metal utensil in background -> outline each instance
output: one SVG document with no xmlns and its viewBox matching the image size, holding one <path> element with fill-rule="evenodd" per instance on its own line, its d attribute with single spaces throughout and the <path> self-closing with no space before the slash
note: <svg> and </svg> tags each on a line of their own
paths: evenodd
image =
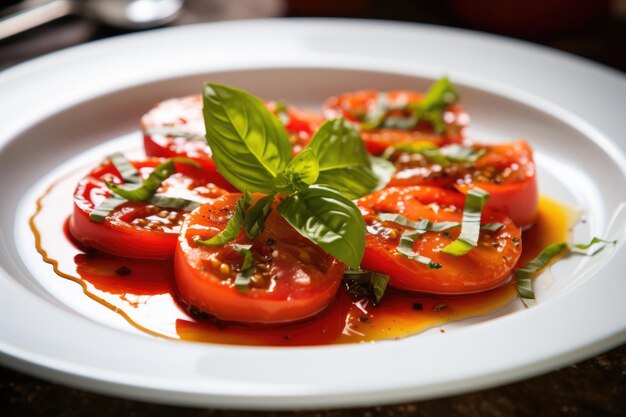
<svg viewBox="0 0 626 417">
<path fill-rule="evenodd" d="M 7 11 L 0 19 L 0 40 L 68 15 L 78 15 L 97 20 L 110 26 L 125 29 L 144 29 L 163 25 L 172 21 L 180 15 L 184 4 L 184 0 L 26 0 Z"/>
</svg>

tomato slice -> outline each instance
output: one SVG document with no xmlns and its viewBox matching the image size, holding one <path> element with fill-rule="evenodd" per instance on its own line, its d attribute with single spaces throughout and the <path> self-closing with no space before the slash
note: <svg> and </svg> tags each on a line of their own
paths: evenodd
<svg viewBox="0 0 626 417">
<path fill-rule="evenodd" d="M 460 143 L 463 138 L 463 130 L 469 122 L 469 116 L 463 110 L 461 105 L 449 105 L 444 112 L 444 119 L 446 126 L 444 133 L 437 133 L 429 122 L 420 122 L 413 128 L 408 130 L 384 128 L 369 130 L 361 128 L 361 136 L 364 141 L 369 152 L 375 155 L 383 153 L 385 149 L 398 143 L 420 141 L 429 141 L 439 146 L 448 143 Z M 329 119 L 343 117 L 361 127 L 362 117 L 377 106 L 380 96 L 380 92 L 376 90 L 362 90 L 328 98 L 324 105 L 324 115 Z M 406 90 L 396 90 L 385 93 L 391 107 L 421 102 L 424 97 L 423 93 Z M 389 114 L 402 117 L 402 111 L 395 111 L 400 114 Z"/>
<path fill-rule="evenodd" d="M 191 311 L 200 311 L 225 321 L 268 324 L 292 322 L 312 316 L 325 308 L 333 299 L 341 282 L 345 266 L 333 257 L 295 231 L 275 210 L 271 211 L 265 222 L 264 231 L 252 242 L 241 232 L 235 240 L 225 245 L 209 246 L 196 243 L 197 237 L 208 239 L 222 231 L 234 212 L 236 202 L 241 194 L 229 194 L 202 206 L 195 210 L 185 220 L 176 249 L 175 260 L 175 278 L 180 298 Z M 234 286 L 235 278 L 244 258 L 233 249 L 233 244 L 252 244 L 255 272 L 247 292 L 242 292 Z"/>
<path fill-rule="evenodd" d="M 106 161 L 92 171 L 78 183 L 74 193 L 74 208 L 69 224 L 70 233 L 77 241 L 86 246 L 116 255 L 131 258 L 142 258 L 163 259 L 172 258 L 181 224 L 187 212 L 181 210 L 161 208 L 144 202 L 128 202 L 119 206 L 110 213 L 102 223 L 92 222 L 89 217 L 93 210 L 111 195 L 104 180 L 112 181 L 120 185 L 123 181 L 118 171 L 110 162 Z M 177 173 L 168 178 L 162 185 L 157 193 L 202 201 L 209 201 L 227 193 L 227 191 L 214 185 L 204 171 L 182 164 L 176 164 Z M 156 158 L 150 158 L 143 161 L 131 161 L 145 178 L 163 160 Z"/>
<path fill-rule="evenodd" d="M 398 213 L 411 220 L 427 219 L 434 222 L 452 221 L 461 223 L 465 197 L 457 192 L 434 187 L 414 186 L 410 187 L 391 187 L 358 200 L 357 205 L 361 208 L 367 227 L 365 254 L 361 265 L 365 269 L 390 275 L 389 285 L 402 290 L 440 294 L 468 294 L 492 289 L 507 281 L 521 253 L 521 231 L 506 214 L 490 209 L 484 209 L 482 217 L 482 223 L 500 223 L 504 226 L 498 232 L 481 231 L 477 247 L 464 255 L 456 257 L 442 252 L 443 248 L 456 239 L 460 233 L 461 227 L 451 228 L 445 232 L 426 232 L 413 244 L 413 250 L 441 265 L 441 269 L 430 269 L 427 265 L 400 255 L 396 250 L 403 232 L 410 229 L 389 221 L 381 222 L 378 213 Z"/>
<path fill-rule="evenodd" d="M 456 189 L 465 194 L 472 188 L 479 187 L 490 193 L 488 207 L 501 211 L 509 215 L 517 225 L 524 228 L 533 224 L 538 212 L 538 189 L 532 149 L 526 141 L 521 140 L 506 144 L 492 145 L 473 144 L 474 151 L 487 152 L 475 162 L 452 163 L 446 166 L 434 163 L 422 155 L 402 153 L 394 155 L 392 159 L 397 170 L 388 185 L 392 186 L 425 185 Z"/>
<path fill-rule="evenodd" d="M 144 133 L 144 146 L 146 154 L 150 156 L 164 157 L 185 156 L 198 162 L 215 178 L 214 182 L 218 185 L 232 191 L 236 191 L 217 171 L 211 156 L 211 150 L 204 140 L 205 129 L 202 111 L 203 104 L 201 95 L 196 95 L 166 100 L 159 103 L 141 118 L 141 127 Z M 285 124 L 294 153 L 300 152 L 310 140 L 316 129 L 325 120 L 320 114 L 288 106 L 285 114 L 278 114 Z M 276 102 L 265 102 L 269 110 L 275 113 L 279 110 Z"/>
</svg>

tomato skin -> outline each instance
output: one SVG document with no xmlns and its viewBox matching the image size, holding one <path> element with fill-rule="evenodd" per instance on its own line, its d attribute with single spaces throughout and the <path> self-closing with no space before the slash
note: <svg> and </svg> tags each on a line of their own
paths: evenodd
<svg viewBox="0 0 626 417">
<path fill-rule="evenodd" d="M 361 136 L 369 152 L 374 155 L 380 155 L 390 146 L 399 143 L 421 141 L 429 141 L 439 146 L 450 143 L 460 143 L 463 139 L 463 130 L 469 122 L 469 117 L 460 105 L 455 104 L 449 106 L 444 113 L 444 119 L 446 123 L 446 130 L 442 133 L 436 133 L 430 123 L 420 122 L 413 130 L 390 129 L 386 128 L 370 130 L 361 129 Z M 376 103 L 379 92 L 375 90 L 361 90 L 342 94 L 338 96 L 330 97 L 324 104 L 324 114 L 327 119 L 343 117 L 360 127 L 359 116 L 365 113 Z M 387 96 L 390 103 L 420 103 L 424 97 L 423 93 L 406 90 L 396 90 L 387 92 Z"/>
<path fill-rule="evenodd" d="M 413 187 L 392 187 L 367 196 L 357 201 L 366 221 L 367 227 L 365 254 L 362 263 L 362 268 L 390 275 L 389 285 L 398 289 L 418 292 L 440 294 L 465 294 L 479 292 L 495 288 L 508 280 L 521 252 L 521 232 L 505 214 L 494 210 L 484 209 L 482 219 L 482 223 L 501 223 L 505 226 L 498 232 L 481 231 L 478 246 L 463 256 L 457 257 L 443 253 L 442 249 L 458 237 L 461 227 L 447 230 L 448 238 L 442 232 L 427 232 L 416 241 L 413 248 L 416 252 L 443 266 L 439 269 L 430 269 L 425 265 L 398 254 L 396 250 L 401 233 L 408 229 L 391 222 L 381 222 L 376 215 L 381 212 L 398 213 L 412 220 L 424 218 L 434 221 L 450 221 L 461 222 L 465 196 L 453 191 L 432 187 Z"/>
<path fill-rule="evenodd" d="M 417 167 L 415 162 L 409 162 L 403 163 L 401 158 L 396 160 L 395 165 L 398 170 L 391 179 L 389 186 L 408 186 L 421 185 L 441 187 L 455 189 L 464 194 L 474 187 L 478 187 L 490 193 L 487 207 L 507 213 L 519 227 L 526 228 L 533 224 L 537 215 L 539 198 L 535 166 L 531 146 L 525 141 L 519 140 L 507 144 L 491 145 L 484 145 L 474 144 L 475 147 L 486 149 L 487 153 L 474 163 L 462 164 L 454 164 L 446 169 L 436 164 L 420 162 Z"/>
<path fill-rule="evenodd" d="M 205 142 L 177 136 L 170 136 L 149 132 L 150 129 L 166 128 L 194 134 L 203 137 L 205 133 L 204 119 L 202 113 L 203 101 L 200 95 L 169 99 L 159 103 L 144 115 L 141 120 L 141 128 L 144 133 L 144 149 L 148 156 L 166 157 L 183 156 L 194 160 L 201 164 L 208 174 L 213 178 L 216 185 L 234 192 L 238 191 L 223 178 L 218 172 L 212 157 L 211 149 Z M 308 143 L 316 129 L 325 120 L 320 114 L 288 106 L 287 111 L 289 121 L 285 127 L 288 132 L 294 154 L 300 152 Z M 271 112 L 276 112 L 276 102 L 266 102 L 267 107 Z"/>
<path fill-rule="evenodd" d="M 345 266 L 340 262 L 300 235 L 273 208 L 266 220 L 264 230 L 252 243 L 242 231 L 231 244 L 215 246 L 208 246 L 196 243 L 194 238 L 208 239 L 223 230 L 232 215 L 235 205 L 241 194 L 229 194 L 200 207 L 187 217 L 179 237 L 174 260 L 176 284 L 179 297 L 188 308 L 196 308 L 221 320 L 262 324 L 273 324 L 293 322 L 313 316 L 322 310 L 333 300 L 341 282 Z M 235 274 L 243 259 L 232 247 L 232 243 L 252 245 L 257 272 L 267 270 L 267 275 L 256 284 L 254 279 L 247 292 L 241 292 L 233 284 Z M 229 265 L 228 274 L 221 271 L 222 264 Z"/>
<path fill-rule="evenodd" d="M 74 203 L 73 212 L 69 222 L 69 229 L 72 237 L 85 246 L 119 256 L 130 258 L 166 259 L 173 257 L 178 231 L 175 223 L 164 222 L 161 230 L 151 230 L 132 223 L 135 220 L 148 218 L 163 210 L 143 202 L 127 202 L 117 208 L 101 223 L 92 222 L 89 217 L 94 208 L 111 195 L 103 179 L 110 180 L 119 184 L 122 180 L 120 175 L 111 163 L 107 161 L 97 167 L 78 183 L 74 193 Z M 196 196 L 206 198 L 215 198 L 228 192 L 211 184 L 205 173 L 183 164 L 175 164 L 178 172 L 164 182 L 164 187 L 185 187 Z M 141 161 L 131 161 L 140 172 L 148 172 L 165 160 L 154 158 Z M 176 219 L 171 221 L 179 221 L 184 212 L 170 209 L 169 213 L 176 213 Z"/>
</svg>

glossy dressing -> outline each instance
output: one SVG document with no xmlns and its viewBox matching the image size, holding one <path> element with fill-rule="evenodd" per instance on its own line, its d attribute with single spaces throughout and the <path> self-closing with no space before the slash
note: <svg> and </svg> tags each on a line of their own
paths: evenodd
<svg viewBox="0 0 626 417">
<path fill-rule="evenodd" d="M 86 296 L 125 318 L 135 328 L 157 337 L 226 344 L 266 346 L 293 346 L 339 344 L 402 338 L 454 321 L 489 314 L 507 305 L 517 297 L 514 280 L 494 290 L 477 294 L 458 296 L 438 296 L 406 293 L 389 288 L 379 306 L 374 306 L 366 299 L 355 299 L 342 287 L 329 307 L 311 319 L 294 324 L 278 326 L 251 326 L 213 321 L 191 316 L 178 304 L 175 290 L 172 261 L 162 261 L 127 259 L 81 248 L 73 242 L 68 233 L 67 220 L 71 209 L 74 180 L 68 179 L 55 184 L 39 199 L 36 212 L 31 219 L 30 226 L 35 236 L 37 249 L 46 263 L 52 266 L 56 275 L 80 284 Z M 570 210 L 547 198 L 541 198 L 537 223 L 523 234 L 523 251 L 518 265 L 523 265 L 538 254 L 548 244 L 565 240 L 575 218 Z"/>
</svg>

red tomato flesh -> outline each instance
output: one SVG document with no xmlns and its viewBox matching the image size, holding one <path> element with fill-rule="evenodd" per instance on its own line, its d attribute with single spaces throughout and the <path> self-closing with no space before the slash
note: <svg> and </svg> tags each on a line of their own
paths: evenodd
<svg viewBox="0 0 626 417">
<path fill-rule="evenodd" d="M 161 259 L 172 258 L 181 224 L 187 212 L 180 210 L 162 208 L 143 202 L 127 202 L 113 210 L 102 223 L 93 222 L 88 218 L 94 209 L 112 194 L 106 185 L 105 180 L 119 184 L 123 182 L 120 174 L 110 162 L 106 161 L 92 171 L 78 183 L 74 193 L 74 208 L 69 224 L 69 229 L 73 237 L 85 246 L 123 257 Z M 214 185 L 204 171 L 182 164 L 176 164 L 177 172 L 164 182 L 158 192 L 196 200 L 205 201 L 224 195 L 227 191 Z M 163 160 L 156 158 L 152 158 L 142 161 L 131 161 L 145 178 Z"/>
<path fill-rule="evenodd" d="M 205 128 L 202 110 L 203 104 L 201 95 L 196 95 L 166 100 L 158 104 L 141 118 L 141 127 L 144 132 L 144 146 L 146 154 L 150 156 L 167 157 L 184 156 L 199 162 L 215 179 L 216 184 L 231 191 L 237 191 L 218 173 L 214 162 L 211 156 L 211 150 L 204 140 L 196 140 L 183 136 L 160 134 L 155 132 L 164 129 L 183 132 L 195 135 L 201 138 L 205 136 Z M 300 152 L 310 140 L 317 127 L 324 121 L 323 117 L 317 113 L 310 111 L 302 110 L 289 106 L 287 110 L 287 118 L 285 127 L 292 145 L 294 154 Z M 267 102 L 266 105 L 270 111 L 276 112 L 276 102 Z"/>
<path fill-rule="evenodd" d="M 469 122 L 469 117 L 463 110 L 461 106 L 455 104 L 449 106 L 444 112 L 444 120 L 446 124 L 446 130 L 442 133 L 435 132 L 432 125 L 427 122 L 420 122 L 412 129 L 408 130 L 381 128 L 370 130 L 361 129 L 361 136 L 369 152 L 375 155 L 383 153 L 385 149 L 398 143 L 420 141 L 429 141 L 439 146 L 448 143 L 460 143 L 463 138 L 463 129 Z M 380 93 L 375 90 L 363 90 L 332 97 L 327 100 L 324 105 L 324 114 L 328 119 L 343 117 L 359 126 L 363 116 L 375 107 Z M 406 90 L 395 90 L 386 93 L 390 105 L 395 106 L 421 102 L 424 97 L 423 93 Z"/>
<path fill-rule="evenodd" d="M 179 238 L 175 256 L 175 278 L 180 298 L 190 310 L 203 312 L 224 321 L 267 324 L 286 323 L 308 318 L 323 310 L 333 299 L 341 282 L 345 265 L 296 232 L 273 208 L 266 220 L 264 231 L 252 242 L 241 232 L 234 241 L 218 246 L 208 246 L 197 243 L 196 238 L 207 239 L 217 235 L 226 225 L 233 214 L 236 202 L 242 194 L 229 194 L 202 206 L 191 213 L 185 221 Z M 242 292 L 234 286 L 234 281 L 243 260 L 242 256 L 232 248 L 234 244 L 251 244 L 254 257 L 255 272 L 247 292 Z"/>
<path fill-rule="evenodd" d="M 506 144 L 492 145 L 472 145 L 477 150 L 487 150 L 486 154 L 474 162 L 452 163 L 446 167 L 433 163 L 421 154 L 398 153 L 391 158 L 397 170 L 390 182 L 389 186 L 402 186 L 425 185 L 456 189 L 465 194 L 473 187 L 479 187 L 490 193 L 488 207 L 507 213 L 519 227 L 527 227 L 533 224 L 538 211 L 538 188 L 532 150 L 528 142 L 520 140 Z"/>
<path fill-rule="evenodd" d="M 400 237 L 405 230 L 413 230 L 391 222 L 381 222 L 378 217 L 378 213 L 398 213 L 411 220 L 427 219 L 434 222 L 452 221 L 461 223 L 465 196 L 456 192 L 439 188 L 414 186 L 410 187 L 392 187 L 367 196 L 357 201 L 367 225 L 365 254 L 361 265 L 364 269 L 384 273 L 390 276 L 389 286 L 402 290 L 440 294 L 468 294 L 492 289 L 507 281 L 521 253 L 521 232 L 507 215 L 492 209 L 484 209 L 482 217 L 482 223 L 500 223 L 504 226 L 498 232 L 481 231 L 477 247 L 461 257 L 443 253 L 442 249 L 458 237 L 462 227 L 451 228 L 445 232 L 427 232 L 414 243 L 413 250 L 441 265 L 441 269 L 429 269 L 427 265 L 405 257 L 397 252 Z"/>
</svg>

